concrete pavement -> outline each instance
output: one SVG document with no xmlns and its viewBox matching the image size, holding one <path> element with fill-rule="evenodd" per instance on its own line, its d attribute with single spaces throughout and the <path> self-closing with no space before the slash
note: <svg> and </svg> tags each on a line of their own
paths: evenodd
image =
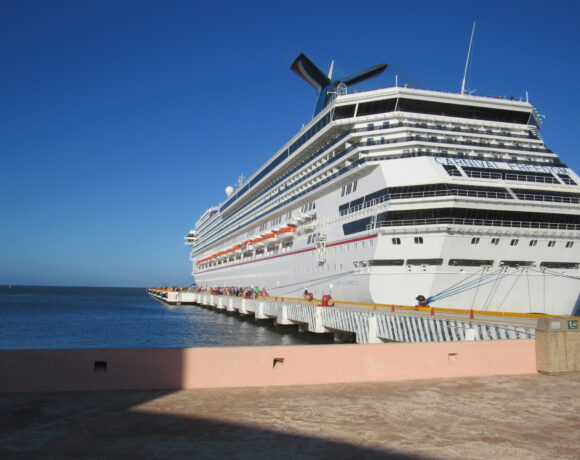
<svg viewBox="0 0 580 460">
<path fill-rule="evenodd" d="M 284 459 L 320 458 L 345 459 L 355 458 L 414 459 L 577 459 L 580 427 L 580 373 L 558 376 L 536 375 L 306 386 L 164 391 L 127 391 L 0 394 L 0 458 L 5 459 L 197 458 Z"/>
</svg>

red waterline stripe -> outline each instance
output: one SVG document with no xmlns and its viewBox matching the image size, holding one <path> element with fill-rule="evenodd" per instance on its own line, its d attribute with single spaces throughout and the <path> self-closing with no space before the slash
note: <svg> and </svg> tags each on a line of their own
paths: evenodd
<svg viewBox="0 0 580 460">
<path fill-rule="evenodd" d="M 197 272 L 198 273 L 207 273 L 218 270 L 226 268 L 230 268 L 242 265 L 273 259 L 307 252 L 313 251 L 317 248 L 308 248 L 293 252 L 279 255 L 266 257 L 261 259 L 252 261 L 242 262 L 224 267 L 215 268 Z M 345 244 L 376 238 L 377 234 L 360 237 L 349 240 L 346 240 L 338 242 L 332 243 L 327 244 L 327 247 L 338 246 Z"/>
</svg>

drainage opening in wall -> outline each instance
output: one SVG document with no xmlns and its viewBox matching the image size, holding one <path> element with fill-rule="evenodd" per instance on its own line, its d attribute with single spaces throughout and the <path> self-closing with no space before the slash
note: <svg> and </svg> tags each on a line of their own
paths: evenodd
<svg viewBox="0 0 580 460">
<path fill-rule="evenodd" d="M 107 371 L 107 361 L 95 361 L 94 364 L 94 372 L 97 373 L 106 373 Z"/>
<path fill-rule="evenodd" d="M 273 361 L 273 368 L 275 368 L 284 364 L 284 358 L 274 358 Z"/>
</svg>

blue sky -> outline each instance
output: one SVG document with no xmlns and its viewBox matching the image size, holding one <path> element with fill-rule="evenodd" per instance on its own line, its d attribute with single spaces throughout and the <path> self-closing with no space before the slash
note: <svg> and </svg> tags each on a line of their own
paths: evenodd
<svg viewBox="0 0 580 460">
<path fill-rule="evenodd" d="M 578 173 L 579 89 L 580 10 L 575 2 L 515 1 L 316 2 L 232 1 L 58 1 L 3 0 L 0 4 L 0 240 L 0 284 L 86 285 L 91 286 L 140 286 L 187 281 L 191 268 L 183 237 L 206 208 L 223 200 L 225 187 L 234 183 L 241 172 L 249 176 L 311 117 L 316 92 L 288 69 L 293 59 L 302 51 L 325 70 L 334 58 L 336 75 L 345 74 L 385 61 L 391 66 L 381 77 L 358 86 L 362 89 L 391 86 L 395 76 L 413 86 L 450 91 L 459 90 L 472 21 L 478 21 L 469 86 L 482 95 L 523 96 L 528 90 L 531 102 L 547 117 L 542 132 L 548 146 Z"/>
</svg>

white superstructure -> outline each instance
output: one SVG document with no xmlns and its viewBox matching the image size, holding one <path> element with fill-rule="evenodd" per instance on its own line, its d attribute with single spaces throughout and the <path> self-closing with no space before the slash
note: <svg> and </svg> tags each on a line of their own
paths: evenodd
<svg viewBox="0 0 580 460">
<path fill-rule="evenodd" d="M 405 305 L 414 305 L 416 296 L 423 295 L 436 307 L 527 313 L 577 314 L 580 286 L 580 178 L 545 145 L 539 133 L 541 123 L 535 109 L 528 102 L 397 87 L 347 94 L 337 94 L 309 123 L 221 203 L 205 212 L 185 239 L 190 246 L 196 284 L 209 287 L 242 286 L 265 287 L 270 295 L 301 297 L 306 288 L 317 297 L 330 293 L 335 300 Z"/>
</svg>

